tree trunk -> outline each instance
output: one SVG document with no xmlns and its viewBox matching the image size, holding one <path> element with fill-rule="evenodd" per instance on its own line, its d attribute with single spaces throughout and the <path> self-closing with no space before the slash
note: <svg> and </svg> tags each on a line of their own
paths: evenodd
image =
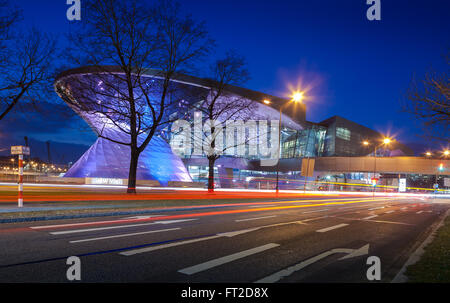
<svg viewBox="0 0 450 303">
<path fill-rule="evenodd" d="M 208 157 L 209 166 L 208 181 L 208 193 L 210 193 L 214 192 L 214 168 L 215 160 L 217 160 L 213 157 Z"/>
<path fill-rule="evenodd" d="M 136 192 L 136 180 L 138 161 L 139 157 L 139 153 L 135 152 L 131 152 L 130 167 L 129 171 L 128 184 L 127 193 L 130 193 L 135 194 Z"/>
</svg>

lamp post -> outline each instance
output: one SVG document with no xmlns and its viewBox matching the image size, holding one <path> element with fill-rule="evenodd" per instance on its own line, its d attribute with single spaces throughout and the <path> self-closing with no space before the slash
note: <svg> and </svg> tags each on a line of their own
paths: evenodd
<svg viewBox="0 0 450 303">
<path fill-rule="evenodd" d="M 380 145 L 376 145 L 374 149 L 374 170 L 373 174 L 375 176 L 373 177 L 375 180 L 376 169 L 376 165 L 377 149 L 380 147 L 384 145 L 385 146 L 391 143 L 393 141 L 389 138 L 385 137 Z M 363 145 L 366 146 L 370 145 L 370 142 L 364 140 Z M 373 186 L 373 198 L 375 194 L 375 186 Z"/>
<path fill-rule="evenodd" d="M 278 195 L 279 189 L 279 167 L 281 147 L 281 133 L 282 111 L 284 107 L 288 105 L 292 102 L 297 103 L 301 102 L 304 98 L 304 93 L 299 91 L 295 91 L 297 92 L 294 92 L 290 101 L 280 106 L 279 113 L 279 123 L 278 144 L 278 159 L 277 163 L 276 180 L 276 192 Z M 269 100 L 264 100 L 265 105 L 266 104 L 270 104 Z"/>
</svg>

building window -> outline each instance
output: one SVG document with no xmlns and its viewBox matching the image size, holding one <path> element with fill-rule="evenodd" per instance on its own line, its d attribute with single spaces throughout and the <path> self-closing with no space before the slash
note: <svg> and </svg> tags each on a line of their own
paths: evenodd
<svg viewBox="0 0 450 303">
<path fill-rule="evenodd" d="M 336 130 L 336 136 L 344 140 L 350 141 L 351 134 L 350 130 L 349 130 L 345 128 L 340 128 L 339 126 Z"/>
</svg>

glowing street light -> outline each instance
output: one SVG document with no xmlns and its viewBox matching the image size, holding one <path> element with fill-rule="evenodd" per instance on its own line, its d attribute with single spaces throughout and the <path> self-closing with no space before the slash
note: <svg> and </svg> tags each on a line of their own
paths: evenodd
<svg viewBox="0 0 450 303">
<path fill-rule="evenodd" d="M 271 101 L 267 99 L 264 99 L 263 102 L 264 103 L 268 105 L 269 104 L 271 104 Z"/>
<path fill-rule="evenodd" d="M 292 97 L 292 101 L 297 102 L 302 102 L 304 98 L 304 93 L 300 91 L 297 91 L 293 93 Z"/>
</svg>

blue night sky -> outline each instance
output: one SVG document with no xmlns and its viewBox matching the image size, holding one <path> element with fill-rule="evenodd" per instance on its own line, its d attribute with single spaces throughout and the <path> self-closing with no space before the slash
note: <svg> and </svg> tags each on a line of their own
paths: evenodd
<svg viewBox="0 0 450 303">
<path fill-rule="evenodd" d="M 402 113 L 400 103 L 414 72 L 421 76 L 429 67 L 441 68 L 445 66 L 441 56 L 449 46 L 450 18 L 450 1 L 440 0 L 381 0 L 381 21 L 367 21 L 366 16 L 366 0 L 274 1 L 260 0 L 182 0 L 182 8 L 196 19 L 205 21 L 212 37 L 218 42 L 217 56 L 221 56 L 227 49 L 233 48 L 246 57 L 252 79 L 242 86 L 278 96 L 287 96 L 290 87 L 308 88 L 307 120 L 318 122 L 334 115 L 339 115 L 384 133 L 394 134 L 398 139 L 408 142 L 420 142 L 416 135 L 420 130 L 419 125 L 407 113 Z M 79 125 L 84 124 L 78 119 L 59 121 L 57 116 L 43 119 L 37 116 L 34 120 L 16 131 L 17 136 L 26 134 L 30 137 L 44 141 L 49 140 L 90 145 L 95 139 L 95 135 L 79 131 Z M 26 25 L 33 25 L 47 31 L 62 35 L 71 29 L 66 17 L 66 0 L 21 0 L 13 2 L 23 7 Z M 0 124 L 0 130 L 8 126 Z M 61 44 L 66 43 L 61 36 Z"/>
</svg>

